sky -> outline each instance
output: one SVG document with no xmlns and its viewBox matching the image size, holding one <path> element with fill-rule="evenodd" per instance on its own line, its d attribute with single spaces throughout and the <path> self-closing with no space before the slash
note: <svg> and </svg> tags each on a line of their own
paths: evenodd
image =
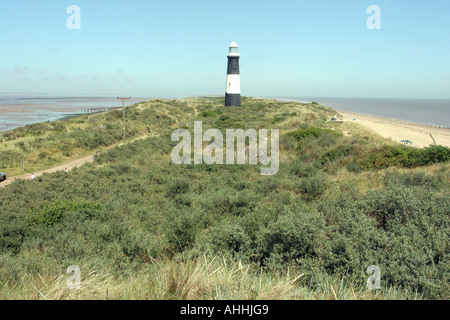
<svg viewBox="0 0 450 320">
<path fill-rule="evenodd" d="M 450 0 L 369 0 L 298 0 L 292 1 L 238 0 L 177 1 L 133 0 L 18 0 L 12 1 L 0 0 L 0 93 L 48 93 L 62 95 L 112 95 L 173 97 L 207 95 L 223 95 L 225 91 L 228 46 L 234 40 L 239 46 L 242 95 L 262 97 L 345 97 L 450 99 Z M 373 21 L 373 12 L 366 12 L 371 4 L 380 7 L 380 29 L 368 29 L 367 21 Z M 80 29 L 69 29 L 66 23 L 75 21 L 67 10 L 73 4 L 80 8 Z"/>
</svg>

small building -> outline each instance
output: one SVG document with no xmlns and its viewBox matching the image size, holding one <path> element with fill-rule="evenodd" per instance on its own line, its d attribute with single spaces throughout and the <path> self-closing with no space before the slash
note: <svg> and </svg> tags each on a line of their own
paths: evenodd
<svg viewBox="0 0 450 320">
<path fill-rule="evenodd" d="M 408 146 L 414 146 L 414 143 L 412 141 L 408 140 L 401 140 L 401 143 Z"/>
</svg>

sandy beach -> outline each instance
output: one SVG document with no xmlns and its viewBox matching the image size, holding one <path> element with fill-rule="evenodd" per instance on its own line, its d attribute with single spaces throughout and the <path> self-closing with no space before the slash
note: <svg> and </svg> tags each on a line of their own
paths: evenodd
<svg viewBox="0 0 450 320">
<path fill-rule="evenodd" d="M 442 127 L 413 123 L 395 119 L 391 119 L 361 114 L 342 111 L 338 111 L 343 117 L 342 121 L 350 121 L 358 123 L 384 137 L 392 139 L 393 141 L 400 142 L 403 140 L 409 140 L 414 143 L 414 146 L 419 148 L 426 147 L 434 143 L 445 146 L 450 147 L 450 129 Z"/>
</svg>

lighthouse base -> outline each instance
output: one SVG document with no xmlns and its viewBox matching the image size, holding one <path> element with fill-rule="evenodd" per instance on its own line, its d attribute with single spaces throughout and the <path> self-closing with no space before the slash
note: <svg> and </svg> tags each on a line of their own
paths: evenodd
<svg viewBox="0 0 450 320">
<path fill-rule="evenodd" d="M 241 106 L 241 95 L 239 94 L 230 94 L 226 93 L 225 96 L 225 106 Z"/>
</svg>

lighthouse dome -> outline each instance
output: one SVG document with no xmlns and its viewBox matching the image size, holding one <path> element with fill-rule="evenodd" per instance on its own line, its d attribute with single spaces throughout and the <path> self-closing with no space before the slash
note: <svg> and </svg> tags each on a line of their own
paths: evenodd
<svg viewBox="0 0 450 320">
<path fill-rule="evenodd" d="M 228 57 L 239 57 L 238 48 L 237 44 L 233 41 L 230 45 L 229 48 L 229 52 Z"/>
</svg>

